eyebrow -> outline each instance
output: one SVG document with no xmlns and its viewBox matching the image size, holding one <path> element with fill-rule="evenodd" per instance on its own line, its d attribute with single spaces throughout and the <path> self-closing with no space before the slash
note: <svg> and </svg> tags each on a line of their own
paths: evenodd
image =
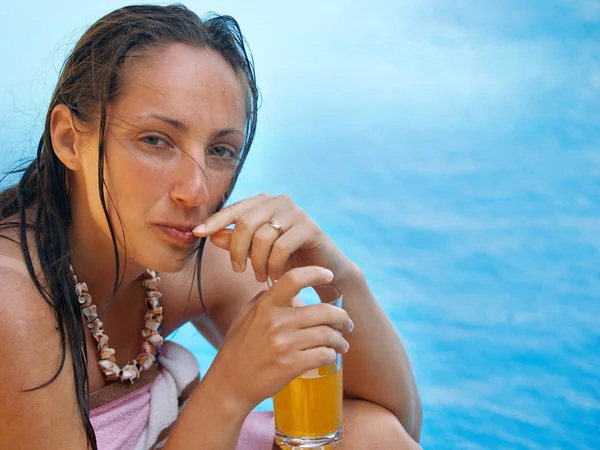
<svg viewBox="0 0 600 450">
<path fill-rule="evenodd" d="M 142 120 L 154 119 L 162 121 L 170 125 L 177 130 L 185 134 L 189 134 L 189 126 L 181 121 L 159 114 L 150 114 L 143 116 L 138 116 L 137 119 Z M 211 135 L 211 140 L 221 138 L 233 134 L 238 134 L 245 138 L 245 134 L 239 130 L 234 128 L 226 128 L 216 132 Z"/>
<path fill-rule="evenodd" d="M 170 118 L 170 117 L 158 114 L 151 114 L 143 116 L 138 116 L 137 119 L 142 120 L 156 119 L 166 123 L 170 125 L 177 130 L 184 133 L 189 133 L 189 127 L 184 123 L 176 119 Z"/>
</svg>

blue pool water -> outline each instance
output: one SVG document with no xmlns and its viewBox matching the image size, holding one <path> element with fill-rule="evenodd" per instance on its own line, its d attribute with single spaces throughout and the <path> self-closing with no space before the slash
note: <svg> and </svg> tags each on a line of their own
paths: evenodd
<svg viewBox="0 0 600 450">
<path fill-rule="evenodd" d="M 196 11 L 212 9 L 234 15 L 241 22 L 254 51 L 263 98 L 258 135 L 235 195 L 235 200 L 262 192 L 287 193 L 308 212 L 363 269 L 375 293 L 405 342 L 422 396 L 424 412 L 422 444 L 427 449 L 600 449 L 600 301 L 600 46 L 600 6 L 596 0 L 504 2 L 409 0 L 402 2 L 305 2 L 295 5 L 272 2 L 250 7 L 244 2 L 187 2 Z M 38 8 L 13 4 L 7 7 L 12 21 L 0 29 L 3 54 L 11 63 L 0 77 L 0 167 L 6 168 L 35 143 L 57 64 L 66 49 L 70 34 L 121 3 L 108 0 L 104 6 L 83 8 L 67 20 L 56 4 L 39 3 Z M 204 372 L 216 352 L 192 329 L 185 327 L 173 338 L 193 349 Z M 56 25 L 41 38 L 35 24 L 55 15 Z"/>
</svg>

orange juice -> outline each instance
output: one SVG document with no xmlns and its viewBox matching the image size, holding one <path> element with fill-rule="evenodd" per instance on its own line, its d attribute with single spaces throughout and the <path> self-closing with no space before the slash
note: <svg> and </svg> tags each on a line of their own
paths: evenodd
<svg viewBox="0 0 600 450">
<path fill-rule="evenodd" d="M 291 382 L 273 398 L 275 415 L 275 426 L 279 432 L 289 436 L 298 437 L 314 437 L 325 436 L 342 429 L 342 408 L 343 396 L 342 369 L 335 363 L 328 366 L 306 372 Z"/>
</svg>

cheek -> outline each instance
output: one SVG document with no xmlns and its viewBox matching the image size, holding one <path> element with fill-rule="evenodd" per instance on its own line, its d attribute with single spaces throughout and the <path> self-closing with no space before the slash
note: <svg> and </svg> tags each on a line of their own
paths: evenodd
<svg viewBox="0 0 600 450">
<path fill-rule="evenodd" d="M 210 197 L 211 213 L 223 199 L 224 194 L 225 195 L 234 175 L 234 171 L 216 174 L 211 176 L 210 175 L 207 181 L 207 186 Z"/>
<path fill-rule="evenodd" d="M 141 219 L 151 205 L 156 202 L 158 196 L 165 191 L 165 171 L 160 169 L 156 164 L 150 164 L 134 152 L 119 143 L 116 139 L 107 140 L 104 169 L 105 189 L 105 197 L 110 216 L 116 226 L 119 222 L 127 229 L 134 227 L 132 222 L 136 217 Z M 118 211 L 116 215 L 115 206 Z"/>
<path fill-rule="evenodd" d="M 204 210 L 211 215 L 222 201 L 235 173 L 235 167 L 227 168 L 223 166 L 213 166 L 208 163 L 204 164 L 202 180 L 186 180 L 187 177 L 194 177 L 199 175 L 189 170 L 189 164 L 196 164 L 190 157 L 182 154 L 145 152 L 137 148 L 125 138 L 116 139 L 113 135 L 107 141 L 105 156 L 105 181 L 111 196 L 106 195 L 106 200 L 111 216 L 114 217 L 114 208 L 110 203 L 110 197 L 116 204 L 122 224 L 128 228 L 133 228 L 132 221 L 156 214 L 167 214 L 173 206 L 170 189 L 177 189 L 180 184 L 199 182 L 205 184 L 209 198 Z"/>
<path fill-rule="evenodd" d="M 215 170 L 207 170 L 206 187 L 208 196 L 208 200 L 203 211 L 207 217 L 215 213 L 218 206 L 224 203 L 224 196 L 226 195 L 235 174 L 235 168 L 223 169 L 219 171 Z M 204 220 L 205 216 L 201 219 Z"/>
</svg>

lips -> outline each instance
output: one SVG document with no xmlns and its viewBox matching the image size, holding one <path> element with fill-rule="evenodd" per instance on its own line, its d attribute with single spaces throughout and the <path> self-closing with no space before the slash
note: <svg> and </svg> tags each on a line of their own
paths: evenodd
<svg viewBox="0 0 600 450">
<path fill-rule="evenodd" d="M 195 226 L 196 225 L 170 224 L 157 224 L 157 228 L 169 241 L 181 246 L 189 246 L 193 244 L 199 240 L 192 232 Z"/>
<path fill-rule="evenodd" d="M 198 224 L 189 224 L 179 223 L 169 222 L 167 223 L 158 223 L 158 226 L 162 226 L 162 227 L 175 229 L 184 232 L 188 232 L 193 230 L 197 225 Z"/>
</svg>

